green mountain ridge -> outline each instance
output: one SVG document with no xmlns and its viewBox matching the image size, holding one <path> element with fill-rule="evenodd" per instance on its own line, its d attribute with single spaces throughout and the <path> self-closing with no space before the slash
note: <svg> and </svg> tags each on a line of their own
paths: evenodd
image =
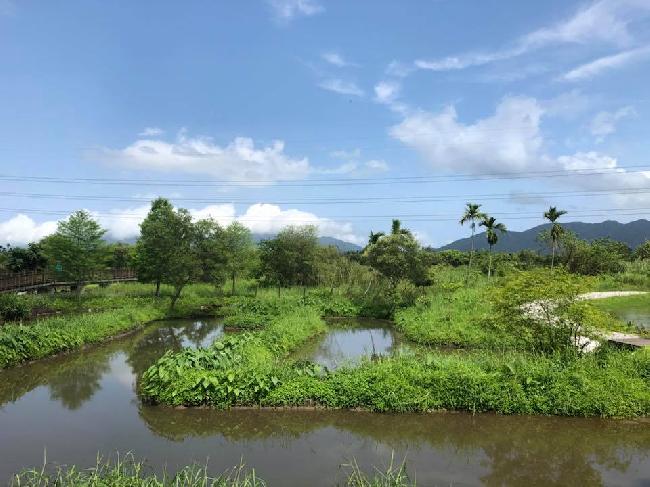
<svg viewBox="0 0 650 487">
<path fill-rule="evenodd" d="M 608 238 L 625 243 L 633 249 L 650 239 L 650 221 L 642 219 L 626 223 L 621 223 L 617 221 L 609 220 L 597 223 L 573 222 L 561 223 L 565 229 L 574 233 L 580 238 L 590 241 L 600 238 Z M 522 231 L 510 231 L 504 235 L 500 236 L 498 244 L 494 247 L 494 251 L 507 252 L 517 252 L 525 249 L 543 252 L 547 252 L 548 248 L 537 240 L 539 233 L 549 228 L 551 223 L 547 223 Z M 469 236 L 455 241 L 436 250 L 458 250 L 467 251 L 471 249 L 471 242 Z M 481 232 L 475 236 L 475 245 L 477 249 L 488 249 L 485 233 Z"/>
</svg>

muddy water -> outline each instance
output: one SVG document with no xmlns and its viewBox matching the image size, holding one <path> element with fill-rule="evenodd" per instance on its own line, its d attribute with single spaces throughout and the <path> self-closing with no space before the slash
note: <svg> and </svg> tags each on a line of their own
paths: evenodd
<svg viewBox="0 0 650 487">
<path fill-rule="evenodd" d="M 5 479 L 21 467 L 41 465 L 45 448 L 50 462 L 93 466 L 97 452 L 131 451 L 147 459 L 152 468 L 172 470 L 193 461 L 206 462 L 214 473 L 238 464 L 241 457 L 273 486 L 328 486 L 343 481 L 346 464 L 354 457 L 363 468 L 387 464 L 393 453 L 396 459 L 406 458 L 409 471 L 417 477 L 418 485 L 634 485 L 650 485 L 650 424 L 646 421 L 614 421 L 574 418 L 512 417 L 492 415 L 441 414 L 423 415 L 386 415 L 340 411 L 178 410 L 140 405 L 134 390 L 135 377 L 167 349 L 206 345 L 222 332 L 217 321 L 179 321 L 154 325 L 132 336 L 99 347 L 0 372 L 0 478 Z"/>
</svg>

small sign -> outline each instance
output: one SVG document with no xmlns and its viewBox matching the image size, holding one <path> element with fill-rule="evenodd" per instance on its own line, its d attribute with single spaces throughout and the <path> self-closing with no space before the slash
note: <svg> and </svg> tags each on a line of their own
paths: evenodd
<svg viewBox="0 0 650 487">
<path fill-rule="evenodd" d="M 55 265 L 55 271 L 57 272 L 61 272 L 63 269 L 62 264 L 59 262 L 58 261 Z"/>
</svg>

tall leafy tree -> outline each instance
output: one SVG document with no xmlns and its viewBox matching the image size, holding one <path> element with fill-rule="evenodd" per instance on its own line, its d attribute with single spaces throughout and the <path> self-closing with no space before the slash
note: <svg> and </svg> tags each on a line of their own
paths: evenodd
<svg viewBox="0 0 650 487">
<path fill-rule="evenodd" d="M 486 228 L 486 236 L 489 247 L 489 249 L 488 280 L 491 276 L 492 272 L 492 252 L 493 246 L 497 244 L 499 236 L 499 234 L 503 234 L 507 232 L 506 226 L 502 223 L 497 222 L 495 218 L 485 215 L 483 220 L 478 224 Z"/>
<path fill-rule="evenodd" d="M 197 252 L 197 229 L 189 212 L 185 209 L 179 209 L 172 212 L 171 217 L 167 223 L 167 239 L 176 243 L 169 250 L 164 271 L 162 277 L 162 282 L 171 285 L 173 289 L 171 304 L 172 309 L 180 296 L 183 288 L 200 274 L 200 267 Z"/>
<path fill-rule="evenodd" d="M 564 229 L 557 221 L 561 216 L 567 213 L 566 211 L 562 210 L 558 210 L 555 206 L 551 206 L 548 211 L 544 212 L 544 218 L 548 220 L 551 224 L 550 235 L 552 247 L 552 255 L 551 268 L 553 268 L 556 254 L 557 246 L 559 241 L 564 233 Z"/>
<path fill-rule="evenodd" d="M 237 277 L 244 275 L 251 270 L 254 263 L 256 249 L 252 240 L 251 232 L 239 222 L 233 222 L 222 232 L 221 249 L 224 260 L 224 269 L 226 274 L 231 281 L 231 293 L 235 295 L 236 281 Z"/>
<path fill-rule="evenodd" d="M 291 226 L 282 230 L 275 238 L 260 242 L 260 258 L 261 270 L 265 280 L 277 285 L 279 295 L 281 287 L 297 284 L 302 285 L 304 289 L 314 278 L 318 244 L 316 226 Z"/>
<path fill-rule="evenodd" d="M 200 220 L 195 223 L 196 254 L 200 270 L 198 276 L 199 279 L 204 282 L 210 282 L 219 288 L 223 285 L 225 278 L 224 268 L 225 260 L 223 252 L 222 245 L 224 230 L 215 220 L 209 218 Z"/>
<path fill-rule="evenodd" d="M 471 229 L 471 235 L 470 240 L 471 244 L 471 248 L 468 266 L 468 270 L 471 268 L 475 251 L 474 237 L 475 237 L 476 222 L 482 221 L 487 216 L 482 212 L 480 211 L 481 205 L 474 203 L 467 203 L 463 214 L 459 222 L 461 226 L 468 222 Z"/>
<path fill-rule="evenodd" d="M 91 280 L 97 271 L 103 269 L 106 255 L 106 245 L 103 238 L 106 231 L 85 211 L 77 211 L 66 220 L 59 222 L 55 233 L 47 237 L 41 242 L 44 253 L 57 272 L 62 278 L 73 282 L 78 293 L 82 290 L 85 282 Z"/>
<path fill-rule="evenodd" d="M 411 233 L 399 225 L 394 224 L 390 235 L 386 235 L 366 247 L 364 255 L 370 265 L 395 285 L 402 279 L 406 279 L 416 283 L 422 282 L 425 277 L 426 266 L 423 260 L 420 246 Z"/>
<path fill-rule="evenodd" d="M 136 245 L 135 260 L 135 266 L 138 278 L 142 282 L 150 282 L 156 285 L 155 295 L 160 296 L 160 285 L 163 280 L 175 243 L 169 229 L 169 223 L 174 217 L 174 207 L 166 198 L 158 198 L 152 202 L 150 210 L 140 227 L 141 233 Z"/>
</svg>

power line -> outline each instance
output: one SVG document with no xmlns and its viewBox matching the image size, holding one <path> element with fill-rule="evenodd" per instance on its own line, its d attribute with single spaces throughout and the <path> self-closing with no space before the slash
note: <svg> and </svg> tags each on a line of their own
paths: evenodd
<svg viewBox="0 0 650 487">
<path fill-rule="evenodd" d="M 528 199 L 539 199 L 612 195 L 641 195 L 650 194 L 650 187 L 617 190 L 602 189 L 548 192 L 528 192 L 524 194 L 512 193 L 452 194 L 433 196 L 371 196 L 360 198 L 348 198 L 340 197 L 330 198 L 320 197 L 274 200 L 265 199 L 265 203 L 284 205 L 292 204 L 307 205 L 349 204 L 390 202 L 409 203 L 441 202 L 455 200 L 477 200 L 481 201 L 504 200 L 510 200 L 520 197 Z M 87 201 L 104 201 L 142 203 L 148 203 L 153 199 L 148 197 L 128 197 L 105 195 L 73 195 L 57 193 L 32 193 L 0 191 L 0 197 L 8 197 L 38 199 L 53 199 Z M 259 199 L 217 198 L 169 197 L 171 200 L 191 203 L 214 204 L 253 204 L 260 203 Z"/>
<path fill-rule="evenodd" d="M 276 220 L 281 220 L 290 223 L 319 223 L 319 220 L 325 219 L 329 220 L 338 219 L 344 220 L 348 219 L 377 219 L 406 218 L 410 221 L 431 222 L 458 221 L 458 216 L 454 216 L 447 213 L 423 213 L 418 214 L 396 214 L 374 215 L 336 215 L 320 216 L 310 219 L 306 218 L 276 217 Z M 587 217 L 606 216 L 610 217 L 615 215 L 622 216 L 641 216 L 646 215 L 650 212 L 650 208 L 637 208 L 633 209 L 623 208 L 600 208 L 596 209 L 577 210 L 570 212 L 570 216 Z M 0 208 L 0 211 L 24 213 L 31 213 L 64 216 L 69 215 L 74 211 L 38 209 L 10 208 Z M 144 214 L 124 213 L 119 214 L 92 212 L 93 216 L 97 218 L 121 220 L 140 220 L 144 219 Z M 541 212 L 524 213 L 520 212 L 492 212 L 496 216 L 505 216 L 510 220 L 541 218 Z M 244 217 L 237 217 L 228 215 L 224 218 L 247 222 L 266 222 L 270 219 Z"/>
<path fill-rule="evenodd" d="M 428 183 L 498 180 L 532 179 L 577 176 L 586 176 L 620 174 L 636 174 L 650 171 L 650 164 L 640 164 L 607 168 L 583 169 L 561 169 L 541 171 L 513 171 L 497 173 L 483 173 L 451 175 L 413 176 L 402 176 L 367 178 L 333 178 L 298 180 L 283 179 L 215 180 L 207 182 L 203 179 L 197 180 L 186 179 L 173 181 L 167 180 L 122 178 L 74 178 L 39 176 L 26 176 L 0 175 L 0 180 L 17 182 L 72 184 L 130 185 L 149 186 L 199 187 L 255 187 L 259 185 L 267 185 L 293 187 L 334 186 Z M 642 167 L 647 169 L 630 171 L 628 170 Z"/>
</svg>

